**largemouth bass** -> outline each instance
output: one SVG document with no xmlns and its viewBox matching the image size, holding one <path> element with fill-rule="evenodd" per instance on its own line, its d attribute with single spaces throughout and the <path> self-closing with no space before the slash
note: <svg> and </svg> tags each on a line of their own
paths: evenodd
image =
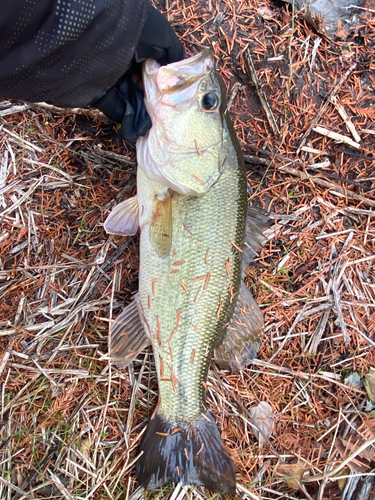
<svg viewBox="0 0 375 500">
<path fill-rule="evenodd" d="M 141 229 L 140 249 L 139 292 L 132 303 L 119 315 L 111 330 L 110 356 L 118 366 L 125 367 L 150 341 L 153 349 L 159 388 L 159 399 L 140 447 L 143 452 L 137 463 L 138 482 L 148 490 L 169 483 L 203 485 L 211 491 L 235 494 L 235 473 L 232 460 L 222 441 L 218 428 L 205 403 L 206 382 L 210 360 L 214 351 L 219 364 L 236 368 L 244 367 L 258 350 L 263 329 L 263 319 L 259 309 L 242 279 L 242 266 L 245 256 L 261 243 L 266 217 L 253 211 L 251 220 L 247 222 L 247 194 L 245 170 L 240 148 L 226 109 L 225 86 L 216 72 L 209 52 L 205 51 L 193 57 L 164 67 L 151 60 L 146 61 L 144 68 L 145 103 L 153 125 L 147 136 L 138 140 L 137 196 L 118 205 L 106 220 L 105 227 L 109 233 L 130 235 Z"/>
</svg>

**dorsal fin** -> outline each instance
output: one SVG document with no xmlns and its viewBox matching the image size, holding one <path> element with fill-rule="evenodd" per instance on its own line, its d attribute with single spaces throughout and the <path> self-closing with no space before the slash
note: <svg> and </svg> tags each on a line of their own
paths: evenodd
<svg viewBox="0 0 375 500">
<path fill-rule="evenodd" d="M 259 349 L 264 329 L 264 321 L 263 316 L 251 293 L 244 282 L 242 282 L 239 293 L 236 307 L 232 318 L 227 328 L 222 344 L 215 348 L 214 353 L 215 360 L 221 368 L 226 369 L 238 370 L 244 368 L 256 355 Z"/>
<path fill-rule="evenodd" d="M 247 212 L 244 243 L 243 250 L 246 263 L 252 261 L 256 255 L 256 253 L 259 249 L 267 240 L 263 233 L 267 229 L 272 225 L 272 221 L 266 212 L 258 208 L 249 206 Z"/>
</svg>

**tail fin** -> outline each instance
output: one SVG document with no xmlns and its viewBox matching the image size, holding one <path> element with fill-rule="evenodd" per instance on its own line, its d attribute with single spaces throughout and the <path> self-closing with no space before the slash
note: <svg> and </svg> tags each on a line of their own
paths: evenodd
<svg viewBox="0 0 375 500">
<path fill-rule="evenodd" d="M 212 492 L 228 493 L 234 496 L 236 491 L 236 480 L 233 462 L 224 446 L 219 431 L 211 414 L 206 412 L 198 423 L 193 426 L 176 427 L 157 413 L 150 422 L 139 450 L 144 452 L 137 462 L 137 478 L 139 483 L 147 489 L 153 489 L 168 483 L 181 483 L 185 485 L 202 485 Z"/>
</svg>

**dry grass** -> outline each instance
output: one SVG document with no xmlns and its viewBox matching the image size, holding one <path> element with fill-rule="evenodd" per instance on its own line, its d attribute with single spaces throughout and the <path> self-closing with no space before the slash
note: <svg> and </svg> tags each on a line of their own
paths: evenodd
<svg viewBox="0 0 375 500">
<path fill-rule="evenodd" d="M 251 2 L 171 0 L 162 5 L 190 54 L 210 45 L 229 90 L 231 115 L 247 159 L 251 200 L 272 211 L 295 216 L 292 220 L 277 219 L 254 266 L 248 269 L 248 282 L 266 318 L 266 332 L 258 360 L 240 374 L 211 370 L 208 383 L 209 405 L 236 464 L 239 497 L 246 499 L 353 499 L 356 480 L 372 479 L 375 412 L 360 381 L 375 363 L 375 219 L 374 215 L 375 145 L 375 24 L 365 17 L 352 33 L 341 30 L 335 43 L 320 37 L 284 5 Z M 142 354 L 129 371 L 123 372 L 111 367 L 106 356 L 108 325 L 137 289 L 138 259 L 137 238 L 108 238 L 101 225 L 113 205 L 135 191 L 134 148 L 120 140 L 115 127 L 96 113 L 58 112 L 47 108 L 1 103 L 0 162 L 0 362 L 1 404 L 0 427 L 0 498 L 112 499 L 141 497 L 133 470 L 137 447 L 156 402 L 157 388 L 151 353 Z M 275 425 L 269 443 L 261 450 L 251 429 L 248 411 L 260 401 L 267 401 L 275 412 Z M 178 486 L 146 494 L 149 499 L 209 498 L 206 491 Z M 248 75 L 249 53 L 279 132 L 271 126 Z M 338 142 L 313 130 L 317 125 L 359 143 Z M 353 124 L 350 130 L 338 111 L 340 104 Z"/>
</svg>

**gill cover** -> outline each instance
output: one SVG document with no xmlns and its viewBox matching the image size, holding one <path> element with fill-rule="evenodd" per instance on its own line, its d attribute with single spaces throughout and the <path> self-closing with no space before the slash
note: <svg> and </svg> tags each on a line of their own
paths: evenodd
<svg viewBox="0 0 375 500">
<path fill-rule="evenodd" d="M 221 94 L 221 89 L 210 52 L 206 50 L 201 53 L 188 59 L 162 67 L 154 60 L 145 61 L 143 75 L 145 94 L 145 104 L 152 121 L 152 126 L 147 135 L 138 139 L 137 146 L 138 165 L 149 179 L 185 195 L 199 196 L 204 194 L 216 183 L 224 169 L 225 153 L 223 146 L 223 124 L 220 108 L 221 102 L 224 98 Z"/>
</svg>

